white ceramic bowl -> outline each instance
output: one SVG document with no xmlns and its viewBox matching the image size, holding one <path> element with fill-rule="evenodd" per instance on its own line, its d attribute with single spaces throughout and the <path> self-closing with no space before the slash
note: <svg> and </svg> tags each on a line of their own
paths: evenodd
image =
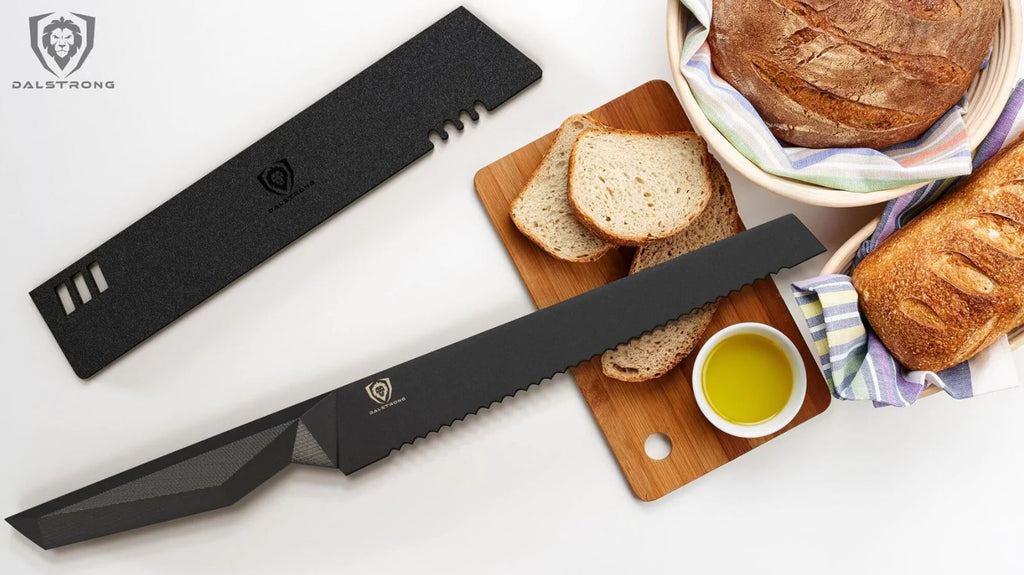
<svg viewBox="0 0 1024 575">
<path fill-rule="evenodd" d="M 922 185 L 916 184 L 872 192 L 850 192 L 828 188 L 777 176 L 764 171 L 740 153 L 714 126 L 703 113 L 693 96 L 679 68 L 681 50 L 688 14 L 677 0 L 668 0 L 667 35 L 669 59 L 678 97 L 694 129 L 703 136 L 717 158 L 727 164 L 758 185 L 778 194 L 804 203 L 833 207 L 848 207 L 881 203 L 910 192 Z M 1002 17 L 996 31 L 988 68 L 979 72 L 967 92 L 969 104 L 965 119 L 972 150 L 976 148 L 995 123 L 1006 104 L 1016 82 L 1022 42 L 1021 0 L 1004 0 Z"/>
<path fill-rule="evenodd" d="M 806 392 L 806 373 L 803 362 L 796 347 L 789 338 L 775 328 L 761 323 L 748 322 L 731 325 L 717 332 L 702 346 L 695 360 L 691 380 L 696 401 L 703 415 L 718 429 L 733 436 L 745 438 L 754 438 L 766 436 L 776 432 L 792 421 L 803 404 Z M 748 425 L 735 424 L 724 419 L 711 408 L 703 391 L 702 380 L 703 367 L 710 352 L 723 339 L 740 333 L 748 333 L 764 336 L 777 344 L 786 353 L 793 375 L 793 388 L 791 396 L 782 410 L 774 417 L 760 424 Z"/>
</svg>

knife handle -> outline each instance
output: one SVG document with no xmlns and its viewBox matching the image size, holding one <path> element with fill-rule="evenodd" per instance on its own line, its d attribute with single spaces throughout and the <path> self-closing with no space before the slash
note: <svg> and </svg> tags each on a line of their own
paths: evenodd
<svg viewBox="0 0 1024 575">
<path fill-rule="evenodd" d="M 80 489 L 7 518 L 11 525 L 42 548 L 47 549 L 231 505 L 292 462 L 332 467 L 336 467 L 336 449 L 335 392 L 330 392 L 264 417 Z"/>
</svg>

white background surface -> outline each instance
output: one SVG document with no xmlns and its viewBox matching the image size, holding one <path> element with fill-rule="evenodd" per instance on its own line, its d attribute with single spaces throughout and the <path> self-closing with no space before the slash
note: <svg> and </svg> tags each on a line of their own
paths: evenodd
<svg viewBox="0 0 1024 575">
<path fill-rule="evenodd" d="M 471 187 L 475 170 L 552 129 L 568 114 L 591 109 L 648 80 L 668 77 L 663 1 L 468 1 L 470 8 L 543 66 L 545 79 L 384 185 L 85 384 L 74 376 L 27 296 L 28 291 L 457 5 L 453 2 L 200 2 L 6 1 L 0 9 L 0 350 L 0 514 L 5 516 L 354 379 L 532 311 L 533 305 Z M 1024 393 L 1019 389 L 962 402 L 935 396 L 910 409 L 874 409 L 866 404 L 834 403 L 823 416 L 652 504 L 635 500 L 572 380 L 558 377 L 349 477 L 330 470 L 293 466 L 233 508 L 44 553 L 7 526 L 0 527 L 0 571 L 7 573 L 316 573 L 500 573 L 858 572 L 1017 573 L 1023 561 Z M 95 48 L 76 79 L 114 79 L 117 89 L 96 92 L 14 91 L 10 81 L 48 79 L 28 47 L 27 17 L 50 10 L 73 10 L 98 17 Z M 878 209 L 830 210 L 799 205 L 764 193 L 731 173 L 742 215 L 749 225 L 794 211 L 833 249 Z M 780 283 L 816 274 L 824 255 L 779 279 Z"/>
</svg>

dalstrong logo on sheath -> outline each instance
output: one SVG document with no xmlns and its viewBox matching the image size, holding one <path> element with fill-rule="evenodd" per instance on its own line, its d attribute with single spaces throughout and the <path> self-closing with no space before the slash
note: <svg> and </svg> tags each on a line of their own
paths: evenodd
<svg viewBox="0 0 1024 575">
<path fill-rule="evenodd" d="M 294 172 L 290 164 L 287 159 L 281 159 L 267 167 L 258 175 L 257 179 L 268 192 L 280 195 L 286 195 L 291 192 L 294 180 Z"/>
<path fill-rule="evenodd" d="M 263 189 L 272 194 L 283 197 L 276 204 L 268 209 L 268 213 L 272 213 L 283 206 L 315 185 L 315 180 L 311 180 L 296 188 L 295 183 L 295 171 L 287 158 L 282 158 L 265 167 L 256 177 Z"/>
</svg>

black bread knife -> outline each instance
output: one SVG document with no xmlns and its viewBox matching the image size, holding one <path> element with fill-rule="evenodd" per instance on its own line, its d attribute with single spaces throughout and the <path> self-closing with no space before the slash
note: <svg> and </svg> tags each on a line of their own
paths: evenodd
<svg viewBox="0 0 1024 575">
<path fill-rule="evenodd" d="M 387 456 L 391 451 L 623 343 L 781 269 L 791 267 L 825 251 L 823 247 L 795 216 L 788 215 L 688 254 L 481 333 L 223 433 L 7 518 L 11 525 L 42 548 L 51 548 L 230 505 L 292 462 L 331 467 L 349 474 Z"/>
</svg>

